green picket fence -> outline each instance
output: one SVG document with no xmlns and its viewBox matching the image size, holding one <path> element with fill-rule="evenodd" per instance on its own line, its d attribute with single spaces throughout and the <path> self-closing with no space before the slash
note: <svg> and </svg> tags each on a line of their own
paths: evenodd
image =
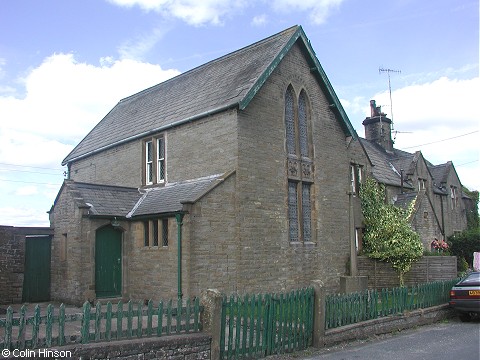
<svg viewBox="0 0 480 360">
<path fill-rule="evenodd" d="M 238 297 L 231 296 L 230 298 L 224 297 L 222 304 L 220 348 L 220 359 L 245 358 L 258 358 L 274 354 L 284 353 L 307 348 L 312 344 L 313 332 L 313 317 L 314 295 L 313 288 L 307 288 L 284 294 L 269 294 Z"/>
<path fill-rule="evenodd" d="M 325 301 L 325 329 L 330 329 L 363 321 L 401 313 L 412 310 L 434 306 L 447 303 L 449 299 L 449 292 L 452 286 L 459 281 L 459 278 L 447 281 L 440 281 L 416 285 L 409 287 L 400 287 L 391 289 L 373 290 L 367 290 L 363 292 L 346 294 L 337 294 L 327 295 Z"/>
<path fill-rule="evenodd" d="M 201 331 L 200 315 L 203 310 L 199 302 L 199 298 L 195 298 L 192 302 L 189 298 L 186 302 L 169 300 L 168 302 L 160 301 L 156 307 L 151 300 L 146 305 L 142 302 L 118 302 L 114 307 L 109 301 L 105 306 L 98 302 L 93 308 L 87 301 L 83 306 L 81 313 L 73 314 L 65 314 L 65 307 L 62 303 L 56 312 L 54 306 L 49 303 L 43 315 L 40 308 L 37 304 L 32 315 L 27 315 L 27 307 L 23 305 L 18 314 L 14 313 L 11 307 L 7 308 L 5 317 L 0 318 L 0 348 L 21 350 L 65 345 L 75 343 L 85 343 L 168 335 L 173 334 L 197 332 Z"/>
</svg>

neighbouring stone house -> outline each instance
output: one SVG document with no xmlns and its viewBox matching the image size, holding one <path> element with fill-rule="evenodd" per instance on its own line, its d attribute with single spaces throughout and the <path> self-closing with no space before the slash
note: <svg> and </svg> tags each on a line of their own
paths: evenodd
<svg viewBox="0 0 480 360">
<path fill-rule="evenodd" d="M 50 213 L 54 236 L 52 242 L 52 299 L 78 303 L 99 298 L 155 299 L 182 296 L 198 296 L 202 290 L 214 287 L 226 293 L 280 291 L 310 285 L 312 280 L 319 279 L 332 291 L 338 289 L 340 277 L 345 274 L 352 247 L 355 221 L 360 221 L 354 210 L 358 205 L 350 192 L 350 163 L 365 164 L 361 171 L 367 171 L 369 165 L 363 152 L 348 151 L 357 136 L 314 52 L 302 28 L 294 26 L 268 38 L 212 61 L 122 100 L 103 118 L 63 161 L 68 167 L 68 178 L 61 187 Z"/>
<path fill-rule="evenodd" d="M 413 230 L 418 232 L 426 250 L 430 250 L 433 240 L 446 240 L 448 237 L 467 228 L 466 205 L 466 196 L 462 191 L 462 185 L 453 165 L 450 161 L 444 164 L 434 165 L 424 158 L 421 152 L 410 153 L 394 148 L 394 139 L 392 139 L 392 121 L 376 105 L 375 100 L 370 101 L 371 116 L 364 119 L 365 138 L 361 138 L 351 147 L 357 151 L 363 149 L 371 165 L 371 174 L 377 182 L 386 186 L 386 200 L 400 207 L 405 207 L 415 200 L 414 215 L 411 222 Z"/>
</svg>

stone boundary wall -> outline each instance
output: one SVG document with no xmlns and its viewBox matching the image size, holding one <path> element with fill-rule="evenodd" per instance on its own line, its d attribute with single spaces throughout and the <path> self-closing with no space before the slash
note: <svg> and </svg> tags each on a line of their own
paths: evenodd
<svg viewBox="0 0 480 360">
<path fill-rule="evenodd" d="M 135 339 L 117 341 L 65 346 L 50 349 L 48 350 L 60 352 L 62 359 L 105 359 L 118 360 L 147 359 L 164 359 L 187 360 L 206 360 L 211 358 L 211 338 L 208 334 L 198 333 L 151 338 Z M 5 359 L 15 359 L 19 357 L 11 356 Z M 32 351 L 40 352 L 37 349 Z"/>
<path fill-rule="evenodd" d="M 17 303 L 22 301 L 25 264 L 25 238 L 28 236 L 43 235 L 53 235 L 53 229 L 46 227 L 17 227 L 0 225 L 0 304 L 4 304 Z"/>
<path fill-rule="evenodd" d="M 15 228 L 11 226 L 0 226 L 0 304 L 12 303 L 17 302 L 21 302 L 22 297 L 24 273 L 25 241 L 15 236 Z"/>
<path fill-rule="evenodd" d="M 454 256 L 425 256 L 413 264 L 411 269 L 405 276 L 405 285 L 409 286 L 422 283 L 447 280 L 453 279 L 457 277 L 457 258 Z M 391 264 L 374 260 L 364 256 L 357 257 L 358 271 L 358 276 L 368 276 L 368 289 L 394 288 L 399 286 L 399 281 L 397 273 L 392 269 Z"/>
<path fill-rule="evenodd" d="M 394 315 L 366 321 L 337 328 L 326 330 L 323 339 L 320 340 L 323 346 L 330 346 L 341 343 L 356 340 L 368 339 L 374 336 L 398 331 L 438 322 L 455 316 L 454 312 L 447 303 L 439 306 L 416 310 L 399 315 Z"/>
</svg>

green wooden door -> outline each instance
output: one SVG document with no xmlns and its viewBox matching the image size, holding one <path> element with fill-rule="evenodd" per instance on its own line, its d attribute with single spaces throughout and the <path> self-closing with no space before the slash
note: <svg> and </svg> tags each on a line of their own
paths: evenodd
<svg viewBox="0 0 480 360">
<path fill-rule="evenodd" d="M 109 226 L 97 230 L 96 234 L 95 257 L 95 283 L 96 295 L 98 298 L 113 297 L 121 296 L 122 274 L 122 235 L 121 231 Z"/>
<path fill-rule="evenodd" d="M 50 301 L 50 295 L 51 245 L 51 236 L 37 236 L 35 237 L 26 237 L 25 242 L 25 260 L 24 277 L 22 299 L 23 302 L 33 302 Z"/>
</svg>

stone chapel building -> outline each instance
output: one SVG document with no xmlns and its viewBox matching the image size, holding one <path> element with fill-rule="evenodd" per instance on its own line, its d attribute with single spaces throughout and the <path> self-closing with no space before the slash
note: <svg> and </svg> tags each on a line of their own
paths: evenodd
<svg viewBox="0 0 480 360">
<path fill-rule="evenodd" d="M 164 82 L 121 100 L 64 159 L 69 175 L 60 190 L 50 213 L 54 229 L 52 260 L 52 299 L 79 303 L 99 298 L 167 299 L 178 296 L 198 296 L 202 290 L 214 287 L 226 293 L 280 291 L 309 285 L 313 279 L 321 279 L 329 289 L 337 289 L 340 276 L 345 274 L 351 248 L 349 197 L 349 153 L 347 148 L 356 134 L 302 28 L 294 26 L 268 38 L 207 63 Z"/>
<path fill-rule="evenodd" d="M 279 33 L 207 63 L 121 100 L 85 137 L 62 162 L 68 166 L 68 177 L 60 189 L 50 213 L 52 229 L 51 296 L 53 300 L 76 303 L 98 299 L 163 299 L 198 296 L 203 289 L 216 288 L 225 293 L 278 292 L 310 285 L 313 280 L 322 280 L 328 291 L 338 291 L 341 276 L 348 274 L 351 259 L 361 245 L 362 217 L 357 193 L 360 182 L 369 174 L 387 185 L 390 198 L 397 203 L 406 202 L 411 193 L 421 197 L 418 229 L 424 229 L 429 238 L 461 229 L 439 213 L 450 211 L 450 201 L 461 211 L 461 186 L 452 165 L 432 166 L 418 153 L 402 156 L 390 148 L 388 118 L 377 121 L 377 112 L 366 122 L 367 139 L 359 139 L 331 85 L 306 35 L 300 26 L 294 26 Z M 402 162 L 403 176 L 390 166 Z M 386 127 L 377 139 L 379 124 Z"/>
</svg>

